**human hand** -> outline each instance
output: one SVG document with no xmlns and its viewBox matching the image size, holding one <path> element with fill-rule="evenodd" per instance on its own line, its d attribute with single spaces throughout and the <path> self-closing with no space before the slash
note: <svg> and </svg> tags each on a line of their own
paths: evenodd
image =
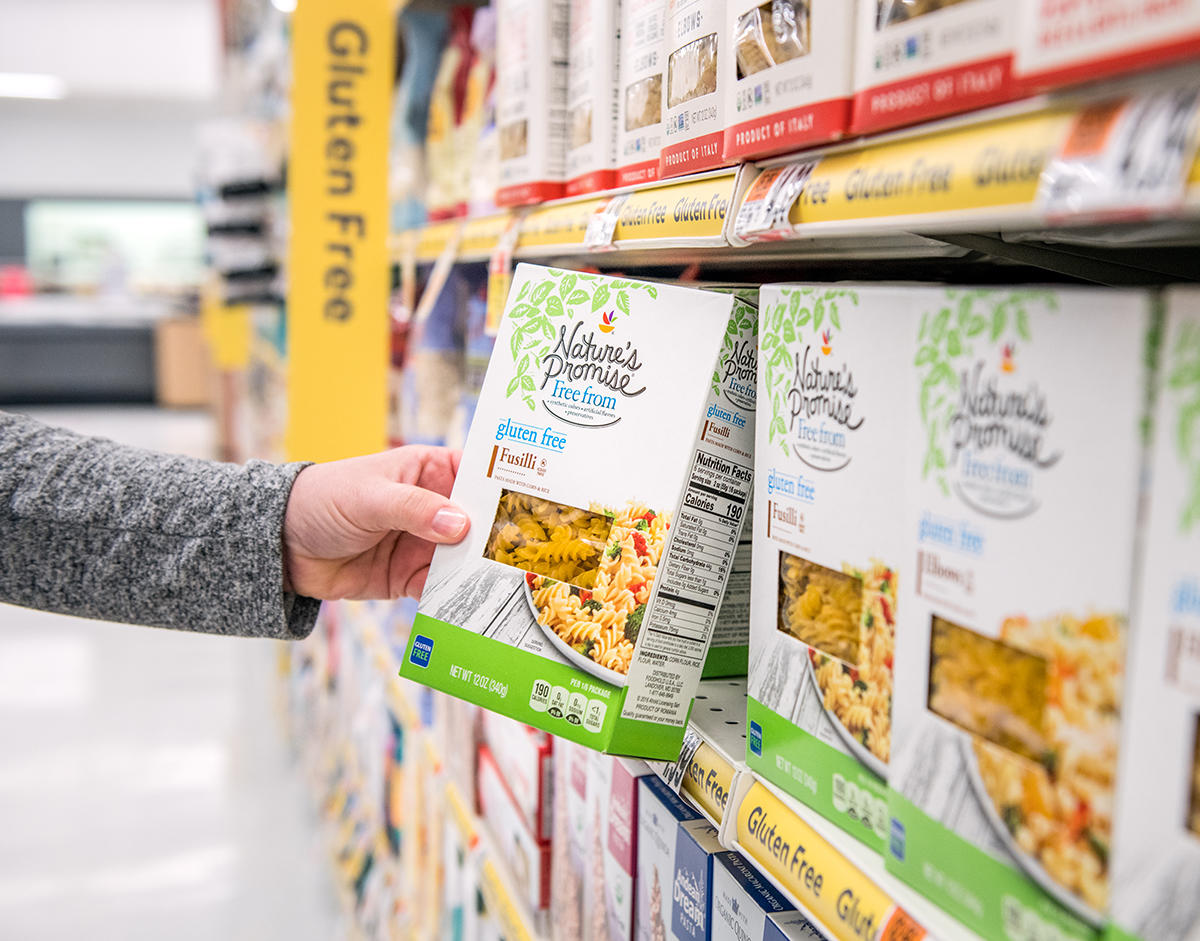
<svg viewBox="0 0 1200 941">
<path fill-rule="evenodd" d="M 283 538 L 285 590 L 320 599 L 390 599 L 419 596 L 425 584 L 435 543 L 458 543 L 470 527 L 466 514 L 447 499 L 459 466 L 460 453 L 440 447 L 407 446 L 376 454 L 309 466 L 296 477 L 286 509 Z"/>
</svg>

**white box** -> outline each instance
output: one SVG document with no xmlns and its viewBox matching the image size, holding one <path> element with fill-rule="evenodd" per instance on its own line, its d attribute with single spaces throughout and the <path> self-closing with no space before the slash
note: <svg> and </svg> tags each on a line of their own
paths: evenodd
<svg viewBox="0 0 1200 941">
<path fill-rule="evenodd" d="M 755 541 L 751 617 L 751 671 L 748 690 L 749 764 L 757 773 L 882 853 L 888 830 L 886 775 L 891 746 L 892 669 L 898 620 L 897 583 L 907 578 L 900 508 L 904 499 L 903 462 L 908 440 L 897 409 L 911 380 L 910 357 L 900 355 L 914 332 L 921 289 L 837 284 L 812 286 L 766 285 L 760 291 L 760 419 L 757 424 Z"/>
<path fill-rule="evenodd" d="M 555 827 L 551 846 L 553 865 L 551 888 L 551 904 L 554 915 L 551 925 L 552 941 L 582 941 L 584 934 L 584 893 L 589 864 L 590 835 L 588 821 L 588 756 L 593 753 L 572 742 L 560 739 L 554 748 L 555 780 L 554 796 L 555 808 Z"/>
<path fill-rule="evenodd" d="M 757 941 L 764 938 L 769 916 L 794 911 L 796 907 L 782 897 L 771 883 L 738 851 L 724 851 L 715 856 L 711 900 L 711 941 Z"/>
<path fill-rule="evenodd" d="M 725 31 L 732 53 L 721 62 L 726 90 L 726 124 L 723 147 L 725 160 L 744 160 L 808 147 L 840 138 L 848 131 L 853 87 L 854 6 L 844 0 L 790 0 L 781 3 L 770 0 L 727 0 Z"/>
<path fill-rule="evenodd" d="M 825 941 L 824 937 L 800 911 L 792 911 L 768 916 L 763 935 L 763 941 Z"/>
<path fill-rule="evenodd" d="M 727 295 L 522 265 L 515 272 L 507 308 L 451 496 L 472 518 L 472 528 L 460 545 L 437 547 L 402 669 L 404 676 L 598 750 L 662 760 L 677 757 L 739 532 L 752 475 L 753 411 L 731 405 L 740 396 L 724 366 L 756 329 L 754 317 Z"/>
<path fill-rule="evenodd" d="M 506 870 L 524 902 L 534 914 L 550 907 L 550 846 L 537 841 L 528 828 L 488 748 L 482 745 L 478 765 L 478 794 L 481 816 L 506 866 Z"/>
<path fill-rule="evenodd" d="M 889 768 L 891 826 L 887 867 L 983 936 L 1056 933 L 1061 938 L 1091 939 L 1107 908 L 1126 633 L 1133 591 L 1147 375 L 1155 303 L 1148 293 L 1107 289 L 949 289 L 928 300 L 903 358 L 915 363 L 916 391 L 904 410 L 908 441 L 906 518 L 907 576 L 901 578 L 892 759 Z"/>
<path fill-rule="evenodd" d="M 634 899 L 637 875 L 638 780 L 651 772 L 644 763 L 590 752 L 588 760 L 588 825 L 592 838 L 586 857 L 589 861 L 585 877 L 584 904 L 584 937 L 590 941 L 633 941 Z"/>
<path fill-rule="evenodd" d="M 726 119 L 724 58 L 732 54 L 730 43 L 724 33 L 725 0 L 669 0 L 664 43 L 663 103 L 664 135 L 660 161 L 660 177 L 672 177 L 725 166 L 723 140 Z"/>
<path fill-rule="evenodd" d="M 751 595 L 753 496 L 747 502 L 745 518 L 731 565 L 703 672 L 703 679 L 722 677 L 743 676 L 747 674 L 749 651 L 749 619 Z"/>
<path fill-rule="evenodd" d="M 1118 779 L 1113 862 L 1113 919 L 1121 929 L 1149 941 L 1183 941 L 1200 927 L 1200 715 L 1200 294 L 1191 288 L 1168 291 L 1159 383 L 1153 421 L 1152 472 L 1129 681 Z"/>
<path fill-rule="evenodd" d="M 552 834 L 553 788 L 553 739 L 549 734 L 487 710 L 481 710 L 483 741 L 488 747 L 517 804 L 528 827 L 539 841 L 550 842 Z"/>
<path fill-rule="evenodd" d="M 611 189 L 616 183 L 618 99 L 621 0 L 570 0 L 570 22 L 567 149 L 566 154 L 566 194 L 570 196 Z"/>
<path fill-rule="evenodd" d="M 568 67 L 567 60 L 569 0 L 496 0 L 497 10 L 497 131 L 500 141 L 500 187 L 495 197 L 498 206 L 514 206 L 543 202 L 563 195 L 565 178 Z"/>
<path fill-rule="evenodd" d="M 659 177 L 659 161 L 663 140 L 663 107 L 666 62 L 664 48 L 665 25 L 668 0 L 622 0 L 619 57 L 617 185 L 626 186 L 652 182 Z"/>
<path fill-rule="evenodd" d="M 1020 0 L 1018 10 L 1018 31 L 1015 62 L 1016 78 L 1023 94 L 1030 94 L 1059 86 L 1091 81 L 1122 72 L 1162 67 L 1174 61 L 1194 58 L 1200 51 L 1200 0 L 1176 0 L 1160 3 L 1148 3 L 1143 0 L 1105 0 L 1099 3 L 1052 3 L 1045 0 Z"/>
<path fill-rule="evenodd" d="M 639 778 L 637 914 L 635 922 L 637 941 L 665 941 L 668 937 L 681 941 L 709 941 L 709 898 L 713 856 L 721 850 L 716 829 L 689 807 L 655 775 Z"/>
<path fill-rule="evenodd" d="M 997 104 L 1016 95 L 1011 68 L 1016 37 L 1016 17 L 1012 0 L 857 0 L 858 8 L 855 60 L 855 96 L 852 120 L 853 133 L 867 133 Z"/>
</svg>

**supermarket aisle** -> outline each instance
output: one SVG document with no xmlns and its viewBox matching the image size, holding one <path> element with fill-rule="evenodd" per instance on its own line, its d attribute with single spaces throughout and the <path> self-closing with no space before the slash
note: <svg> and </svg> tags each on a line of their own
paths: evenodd
<svg viewBox="0 0 1200 941">
<path fill-rule="evenodd" d="M 0 938 L 330 939 L 341 935 L 327 858 L 298 773 L 289 761 L 278 724 L 273 681 L 274 644 L 111 625 L 0 606 L 0 874 Z M 133 443 L 202 456 L 212 449 L 208 417 L 146 408 L 38 409 L 27 410 L 43 420 Z"/>
</svg>

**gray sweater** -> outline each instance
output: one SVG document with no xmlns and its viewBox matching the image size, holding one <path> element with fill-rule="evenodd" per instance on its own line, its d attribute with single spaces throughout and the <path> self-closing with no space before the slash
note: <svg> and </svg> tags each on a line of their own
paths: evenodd
<svg viewBox="0 0 1200 941">
<path fill-rule="evenodd" d="M 0 412 L 0 602 L 92 618 L 230 635 L 283 638 L 304 638 L 313 628 L 320 602 L 282 591 L 282 524 L 291 486 L 304 464 L 274 465 L 256 460 L 240 466 L 154 453 L 52 428 L 21 416 Z"/>
</svg>

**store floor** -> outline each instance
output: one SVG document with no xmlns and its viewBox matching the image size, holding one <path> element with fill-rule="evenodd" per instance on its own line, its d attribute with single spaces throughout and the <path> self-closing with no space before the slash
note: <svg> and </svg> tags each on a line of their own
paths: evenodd
<svg viewBox="0 0 1200 941">
<path fill-rule="evenodd" d="M 302 781 L 287 755 L 276 704 L 273 642 L 212 637 L 87 621 L 0 605 L 0 938 L 43 939 L 329 939 L 343 936 L 328 861 Z M 148 447 L 199 455 L 211 452 L 211 424 L 204 414 L 137 408 L 22 408 L 42 420 Z"/>
</svg>

